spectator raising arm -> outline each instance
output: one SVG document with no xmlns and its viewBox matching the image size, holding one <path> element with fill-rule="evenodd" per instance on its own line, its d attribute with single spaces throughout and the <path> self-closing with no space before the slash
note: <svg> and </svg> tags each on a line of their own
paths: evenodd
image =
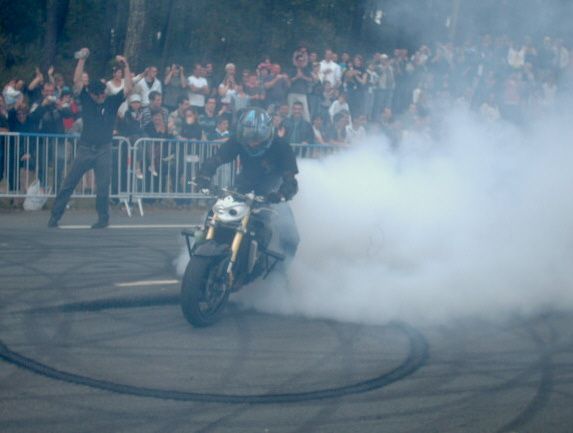
<svg viewBox="0 0 573 433">
<path fill-rule="evenodd" d="M 43 75 L 38 67 L 36 67 L 35 70 L 35 75 L 34 79 L 30 82 L 28 86 L 28 90 L 31 91 L 35 90 L 39 85 L 43 83 L 44 79 Z"/>
<path fill-rule="evenodd" d="M 51 65 L 48 70 L 48 78 L 51 83 L 55 85 L 54 70 L 55 70 L 53 65 Z"/>
<path fill-rule="evenodd" d="M 90 53 L 89 48 L 83 48 L 77 52 L 77 56 L 78 60 L 74 73 L 74 89 L 75 93 L 79 94 L 82 90 L 84 86 L 83 77 L 85 62 Z"/>
<path fill-rule="evenodd" d="M 124 94 L 125 98 L 129 97 L 133 89 L 133 85 L 132 74 L 126 57 L 119 55 L 116 56 L 116 61 L 124 66 Z"/>
</svg>

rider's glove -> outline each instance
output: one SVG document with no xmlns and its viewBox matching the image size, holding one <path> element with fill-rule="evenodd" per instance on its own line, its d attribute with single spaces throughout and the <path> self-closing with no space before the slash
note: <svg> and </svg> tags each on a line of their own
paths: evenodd
<svg viewBox="0 0 573 433">
<path fill-rule="evenodd" d="M 280 193 L 276 192 L 270 192 L 266 197 L 266 201 L 273 204 L 279 203 L 282 201 L 283 197 Z"/>
<path fill-rule="evenodd" d="M 199 190 L 206 189 L 210 189 L 211 184 L 211 180 L 207 177 L 203 176 L 197 176 L 194 180 L 194 181 L 196 185 Z"/>
</svg>

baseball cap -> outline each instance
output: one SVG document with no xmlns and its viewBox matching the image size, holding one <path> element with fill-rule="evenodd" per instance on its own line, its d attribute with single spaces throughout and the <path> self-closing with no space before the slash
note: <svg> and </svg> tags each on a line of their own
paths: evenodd
<svg viewBox="0 0 573 433">
<path fill-rule="evenodd" d="M 136 93 L 129 96 L 128 101 L 129 103 L 136 102 L 142 102 L 142 99 L 140 95 Z"/>
</svg>

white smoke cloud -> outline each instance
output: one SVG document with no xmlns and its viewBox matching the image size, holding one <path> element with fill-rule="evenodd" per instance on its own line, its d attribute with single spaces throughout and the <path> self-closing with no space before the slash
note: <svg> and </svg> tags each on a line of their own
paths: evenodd
<svg viewBox="0 0 573 433">
<path fill-rule="evenodd" d="M 371 323 L 384 323 L 393 319 L 428 322 L 470 317 L 493 319 L 520 313 L 532 313 L 551 308 L 571 308 L 573 304 L 573 275 L 571 264 L 573 245 L 573 126 L 566 116 L 543 120 L 520 131 L 508 125 L 485 124 L 466 113 L 450 115 L 439 140 L 416 136 L 410 137 L 397 152 L 390 151 L 385 138 L 377 138 L 344 153 L 318 161 L 300 161 L 300 191 L 292 204 L 301 237 L 300 248 L 286 280 L 276 277 L 244 289 L 233 298 L 245 306 L 268 312 Z"/>
</svg>

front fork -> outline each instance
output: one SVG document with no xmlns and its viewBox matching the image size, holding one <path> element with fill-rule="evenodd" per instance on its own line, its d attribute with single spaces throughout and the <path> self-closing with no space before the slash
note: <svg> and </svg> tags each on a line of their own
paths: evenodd
<svg viewBox="0 0 573 433">
<path fill-rule="evenodd" d="M 227 267 L 228 284 L 231 288 L 234 282 L 234 278 L 233 267 L 237 260 L 238 255 L 244 236 L 247 231 L 248 224 L 250 219 L 250 212 L 242 219 L 241 224 L 237 229 L 234 236 L 233 240 L 231 244 L 231 258 Z M 215 233 L 215 229 L 216 215 L 213 215 L 213 219 L 211 224 L 209 228 L 206 235 L 206 240 L 210 240 L 214 239 Z"/>
</svg>

